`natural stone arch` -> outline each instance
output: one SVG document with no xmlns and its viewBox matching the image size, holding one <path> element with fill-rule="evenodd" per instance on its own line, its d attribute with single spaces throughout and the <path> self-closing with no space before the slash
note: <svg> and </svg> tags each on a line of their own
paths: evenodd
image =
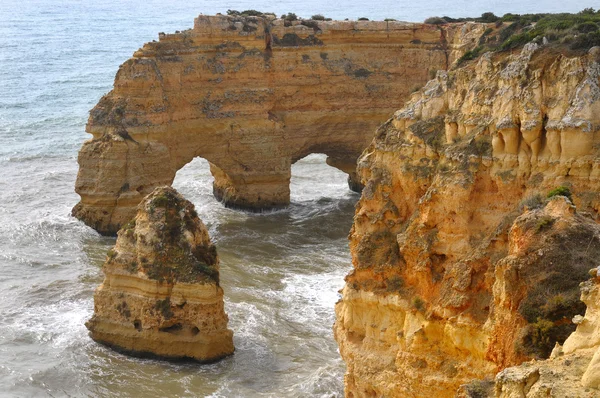
<svg viewBox="0 0 600 398">
<path fill-rule="evenodd" d="M 446 68 L 461 50 L 457 45 L 470 30 L 484 29 L 483 25 L 473 25 L 470 29 L 398 22 L 340 21 L 298 21 L 286 27 L 283 20 L 259 17 L 199 16 L 192 29 L 171 35 L 160 34 L 158 42 L 147 43 L 119 68 L 113 90 L 102 98 L 90 114 L 86 130 L 94 139 L 85 142 L 79 156 L 80 169 L 76 185 L 81 201 L 72 211 L 75 216 L 102 233 L 111 234 L 132 217 L 139 202 L 157 186 L 171 184 L 177 171 L 198 155 L 208 160 L 215 178 L 214 192 L 227 206 L 255 210 L 283 207 L 289 204 L 290 167 L 295 160 L 317 150 L 329 155 L 328 163 L 350 174 L 352 188 L 359 189 L 353 169 L 357 158 L 370 141 L 375 128 L 391 114 L 413 90 L 426 82 L 434 70 Z"/>
<path fill-rule="evenodd" d="M 352 191 L 361 192 L 363 187 L 357 174 L 356 169 L 356 162 L 363 148 L 359 153 L 355 153 L 355 148 L 349 148 L 342 145 L 336 145 L 330 142 L 324 143 L 317 143 L 296 152 L 291 160 L 291 165 L 304 158 L 312 154 L 321 154 L 326 155 L 326 164 L 340 170 L 348 175 L 348 186 Z"/>
</svg>

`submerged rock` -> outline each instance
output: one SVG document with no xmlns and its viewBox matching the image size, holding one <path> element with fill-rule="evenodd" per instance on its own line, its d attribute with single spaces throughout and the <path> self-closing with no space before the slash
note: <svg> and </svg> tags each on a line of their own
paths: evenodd
<svg viewBox="0 0 600 398">
<path fill-rule="evenodd" d="M 215 246 L 211 242 L 206 228 L 198 217 L 193 205 L 171 187 L 160 187 L 149 194 L 138 207 L 137 216 L 119 231 L 116 245 L 109 253 L 103 268 L 105 279 L 94 295 L 94 315 L 86 324 L 93 339 L 116 349 L 136 355 L 148 355 L 171 359 L 191 359 L 201 361 L 213 361 L 233 353 L 232 331 L 227 328 L 228 318 L 224 311 L 223 292 L 219 284 L 218 258 Z"/>
</svg>

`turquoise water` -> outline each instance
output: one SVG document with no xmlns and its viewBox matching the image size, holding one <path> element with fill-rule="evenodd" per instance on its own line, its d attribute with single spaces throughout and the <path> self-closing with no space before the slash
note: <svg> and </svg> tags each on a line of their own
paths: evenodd
<svg viewBox="0 0 600 398">
<path fill-rule="evenodd" d="M 311 155 L 293 166 L 292 205 L 286 210 L 260 216 L 224 209 L 211 195 L 212 178 L 204 161 L 197 159 L 179 172 L 174 186 L 195 203 L 217 245 L 222 262 L 221 275 L 237 350 L 234 356 L 211 366 L 176 364 L 128 358 L 91 342 L 83 323 L 91 316 L 93 291 L 102 279 L 100 267 L 114 240 L 100 236 L 68 215 L 79 197 L 72 191 L 77 171 L 76 156 L 81 143 L 90 137 L 83 132 L 89 109 L 110 89 L 117 67 L 145 42 L 157 38 L 157 33 L 190 28 L 196 15 L 250 8 L 309 16 L 318 12 L 337 19 L 363 17 L 420 21 L 431 15 L 466 16 L 492 11 L 500 15 L 506 13 L 575 11 L 596 5 L 591 1 L 482 2 L 456 1 L 400 2 L 396 1 L 360 2 L 233 1 L 229 2 L 121 1 L 0 1 L 0 396 L 158 396 L 271 397 L 342 396 L 344 366 L 332 337 L 333 307 L 345 275 L 351 268 L 346 237 L 350 227 L 357 195 L 348 191 L 343 174 L 325 165 L 323 155 Z"/>
</svg>

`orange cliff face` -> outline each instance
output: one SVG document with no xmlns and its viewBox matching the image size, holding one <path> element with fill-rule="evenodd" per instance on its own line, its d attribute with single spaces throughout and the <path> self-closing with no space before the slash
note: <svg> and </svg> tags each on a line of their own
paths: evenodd
<svg viewBox="0 0 600 398">
<path fill-rule="evenodd" d="M 532 358 L 548 357 L 556 341 L 562 344 L 576 326 L 571 323 L 572 316 L 584 313 L 585 307 L 579 300 L 579 285 L 600 259 L 600 227 L 597 222 L 600 209 L 600 69 L 597 48 L 585 56 L 571 58 L 528 44 L 519 55 L 483 55 L 475 64 L 449 72 L 441 72 L 420 91 L 413 94 L 402 110 L 377 130 L 376 137 L 359 160 L 358 172 L 365 186 L 356 211 L 350 241 L 354 269 L 347 277 L 342 299 L 336 304 L 335 336 L 347 366 L 345 384 L 347 397 L 453 397 L 460 386 L 475 379 L 493 378 L 498 371 Z M 571 200 L 558 195 L 546 200 L 548 193 L 560 186 L 568 187 L 557 192 L 572 196 Z"/>
<path fill-rule="evenodd" d="M 136 217 L 120 230 L 115 247 L 110 251 L 103 267 L 105 279 L 94 295 L 94 315 L 86 324 L 93 339 L 121 351 L 143 356 L 147 355 L 170 359 L 191 359 L 203 362 L 215 361 L 234 352 L 233 333 L 227 328 L 228 318 L 224 310 L 223 291 L 219 284 L 219 264 L 215 246 L 211 243 L 207 229 L 197 215 L 193 205 L 172 188 L 161 187 L 156 189 L 139 205 Z"/>
<path fill-rule="evenodd" d="M 156 187 L 171 184 L 177 171 L 197 156 L 208 159 L 214 179 L 214 194 L 228 206 L 256 210 L 281 207 L 289 203 L 290 164 L 311 153 L 326 153 L 329 164 L 349 174 L 351 188 L 362 189 L 355 172 L 356 160 L 372 138 L 372 131 L 392 114 L 411 92 L 422 86 L 438 69 L 446 69 L 454 59 L 477 44 L 486 27 L 482 24 L 456 24 L 443 27 L 400 22 L 340 21 L 296 21 L 288 24 L 282 20 L 259 17 L 198 16 L 192 29 L 174 34 L 160 34 L 158 42 L 147 43 L 119 68 L 112 91 L 103 97 L 90 113 L 86 131 L 94 136 L 82 146 L 79 156 L 79 172 L 75 188 L 82 201 L 72 210 L 75 216 L 102 233 L 114 233 L 134 215 L 137 204 Z"/>
</svg>

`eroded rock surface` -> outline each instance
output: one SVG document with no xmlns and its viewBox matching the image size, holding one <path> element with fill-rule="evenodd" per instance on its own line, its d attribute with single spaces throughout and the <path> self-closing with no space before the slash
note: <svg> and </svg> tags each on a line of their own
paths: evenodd
<svg viewBox="0 0 600 398">
<path fill-rule="evenodd" d="M 355 171 L 357 158 L 372 139 L 372 131 L 392 114 L 411 92 L 420 87 L 439 69 L 446 69 L 459 56 L 475 45 L 487 26 L 475 23 L 440 26 L 389 21 L 296 21 L 286 24 L 283 20 L 258 17 L 202 16 L 195 19 L 194 28 L 176 34 L 160 34 L 158 42 L 147 43 L 119 68 L 113 88 L 91 111 L 86 130 L 94 137 L 84 144 L 79 154 L 79 172 L 75 188 L 82 201 L 72 210 L 75 216 L 102 233 L 113 234 L 134 215 L 137 204 L 157 186 L 170 185 L 179 169 L 199 155 L 210 162 L 215 196 L 231 207 L 258 210 L 289 205 L 289 183 L 292 163 L 311 153 L 326 153 L 329 164 L 349 174 L 349 185 L 357 191 L 362 188 Z"/>
<path fill-rule="evenodd" d="M 122 351 L 140 355 L 149 355 L 173 359 L 187 358 L 204 362 L 216 360 L 233 353 L 232 331 L 227 328 L 228 318 L 224 311 L 223 292 L 219 284 L 219 272 L 216 248 L 211 242 L 206 228 L 198 217 L 192 204 L 170 187 L 162 187 L 154 190 L 138 207 L 137 216 L 119 231 L 115 247 L 109 253 L 103 268 L 105 279 L 94 295 L 94 316 L 86 324 L 93 339 Z"/>
<path fill-rule="evenodd" d="M 597 267 L 591 270 L 593 278 L 581 284 L 581 299 L 587 307 L 585 316 L 575 316 L 573 322 L 577 324 L 577 329 L 568 337 L 563 346 L 557 345 L 552 352 L 551 360 L 539 361 L 534 360 L 515 367 L 505 369 L 496 376 L 494 390 L 490 397 L 507 398 L 517 397 L 530 398 L 562 397 L 585 398 L 594 398 L 600 396 L 600 277 Z"/>
<path fill-rule="evenodd" d="M 575 328 L 570 319 L 586 309 L 579 300 L 578 284 L 588 278 L 587 271 L 600 260 L 600 229 L 597 222 L 600 205 L 600 66 L 594 54 L 572 58 L 528 44 L 520 54 L 483 55 L 477 63 L 451 72 L 440 72 L 379 130 L 359 161 L 359 173 L 365 186 L 356 213 L 350 239 L 354 270 L 347 276 L 343 296 L 336 308 L 335 335 L 347 367 L 345 382 L 347 396 L 424 397 L 453 397 L 461 385 L 487 378 L 475 389 L 488 390 L 497 371 L 534 358 L 547 358 L 556 340 L 561 344 Z M 547 199 L 547 195 L 559 186 L 563 195 Z"/>
</svg>

